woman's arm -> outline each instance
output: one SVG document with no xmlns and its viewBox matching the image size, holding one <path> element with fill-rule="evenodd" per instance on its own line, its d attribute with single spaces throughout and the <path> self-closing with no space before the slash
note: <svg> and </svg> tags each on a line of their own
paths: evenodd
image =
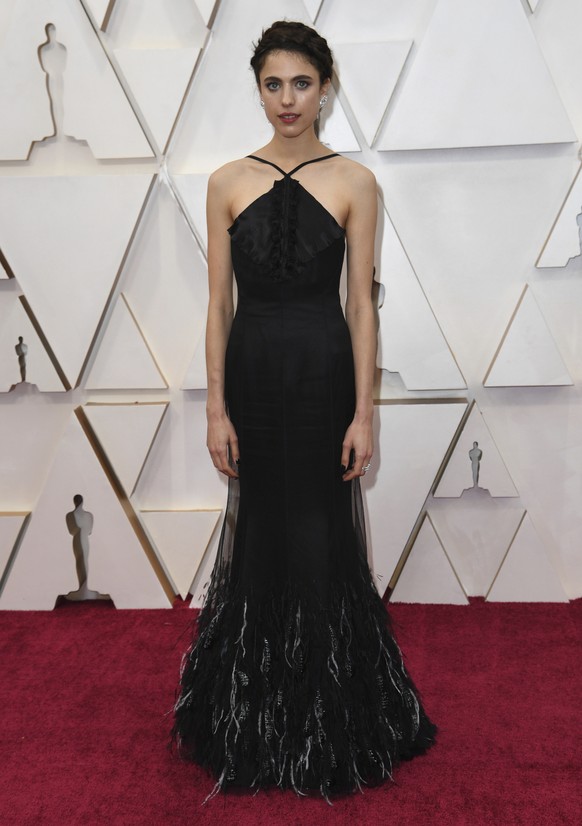
<svg viewBox="0 0 582 826">
<path fill-rule="evenodd" d="M 231 223 L 228 192 L 228 174 L 222 166 L 210 175 L 208 182 L 206 208 L 208 239 L 208 260 L 209 300 L 206 331 L 206 358 L 208 389 L 207 400 L 207 444 L 214 466 L 227 476 L 235 478 L 239 476 L 229 463 L 229 449 L 233 461 L 237 462 L 239 458 L 238 439 L 233 425 L 226 413 L 224 391 L 225 353 L 234 313 L 232 260 L 230 250 L 230 237 L 227 230 Z"/>
<path fill-rule="evenodd" d="M 341 463 L 346 469 L 349 465 L 350 451 L 354 449 L 355 459 L 352 469 L 342 474 L 345 481 L 364 475 L 362 468 L 369 463 L 373 452 L 372 422 L 373 418 L 373 390 L 377 345 L 377 334 L 372 297 L 372 289 L 374 262 L 374 247 L 377 216 L 377 185 L 374 173 L 359 164 L 352 174 L 354 178 L 349 191 L 353 192 L 346 224 L 347 256 L 347 280 L 346 319 L 350 332 L 354 357 L 356 392 L 356 407 L 353 421 L 348 428 L 344 438 Z"/>
</svg>

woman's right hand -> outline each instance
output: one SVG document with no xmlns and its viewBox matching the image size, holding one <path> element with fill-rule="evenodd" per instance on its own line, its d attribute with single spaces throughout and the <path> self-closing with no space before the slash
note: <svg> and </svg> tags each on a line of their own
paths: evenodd
<svg viewBox="0 0 582 826">
<path fill-rule="evenodd" d="M 234 464 L 238 463 L 239 458 L 238 438 L 234 427 L 225 411 L 218 414 L 208 416 L 207 439 L 207 445 L 214 465 L 219 471 L 232 478 L 238 478 L 238 472 L 230 465 L 229 454 Z"/>
</svg>

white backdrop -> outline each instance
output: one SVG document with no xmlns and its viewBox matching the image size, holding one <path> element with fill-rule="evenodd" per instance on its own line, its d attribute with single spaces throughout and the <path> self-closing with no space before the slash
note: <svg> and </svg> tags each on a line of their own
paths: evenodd
<svg viewBox="0 0 582 826">
<path fill-rule="evenodd" d="M 390 585 L 394 601 L 466 603 L 469 596 L 512 601 L 564 601 L 582 596 L 582 177 L 579 173 L 582 132 L 582 6 L 578 0 L 258 0 L 4 0 L 0 8 L 0 461 L 0 609 L 52 609 L 57 598 L 78 588 L 72 539 L 67 520 L 77 493 L 94 519 L 88 542 L 88 587 L 120 608 L 170 607 L 176 593 L 199 605 L 214 561 L 227 485 L 213 467 L 205 447 L 204 324 L 207 297 L 205 199 L 207 177 L 218 165 L 256 150 L 270 138 L 249 65 L 252 43 L 276 18 L 299 19 L 318 28 L 333 49 L 337 66 L 320 136 L 325 145 L 374 169 L 380 187 L 376 259 L 379 335 L 375 457 L 364 482 L 371 565 L 381 594 Z M 483 453 L 475 486 L 469 453 L 475 440 Z M 28 348 L 24 383 L 15 346 L 20 335 Z"/>
</svg>

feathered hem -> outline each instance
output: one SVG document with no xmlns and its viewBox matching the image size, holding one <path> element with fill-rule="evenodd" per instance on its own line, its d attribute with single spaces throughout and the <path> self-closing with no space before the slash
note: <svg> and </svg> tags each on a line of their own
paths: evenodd
<svg viewBox="0 0 582 826">
<path fill-rule="evenodd" d="M 194 623 L 194 639 L 183 656 L 173 712 L 174 716 L 170 747 L 176 746 L 180 755 L 208 769 L 217 783 L 207 799 L 231 787 L 292 789 L 299 795 L 316 788 L 329 803 L 334 794 L 345 794 L 394 779 L 392 770 L 400 761 L 424 753 L 435 741 L 437 726 L 429 720 L 421 704 L 420 695 L 406 669 L 393 633 L 391 620 L 370 578 L 365 582 L 330 583 L 325 605 L 288 584 L 266 598 L 254 599 L 253 594 L 214 585 Z"/>
</svg>

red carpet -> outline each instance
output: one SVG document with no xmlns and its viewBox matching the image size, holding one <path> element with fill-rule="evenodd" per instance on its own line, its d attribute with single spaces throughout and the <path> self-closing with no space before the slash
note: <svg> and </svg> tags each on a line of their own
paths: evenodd
<svg viewBox="0 0 582 826">
<path fill-rule="evenodd" d="M 293 791 L 219 795 L 200 807 L 214 783 L 199 768 L 179 761 L 166 748 L 169 717 L 182 651 L 193 614 L 183 609 L 117 611 L 107 603 L 62 604 L 51 612 L 1 611 L 0 824 L 44 826 L 78 824 L 270 824 L 368 824 L 537 826 L 582 824 L 582 598 L 568 604 L 489 604 L 474 599 L 469 607 L 389 604 L 407 667 L 416 682 L 430 716 L 440 727 L 439 742 L 430 752 L 396 768 L 394 783 L 336 800 L 333 807 L 318 797 L 298 798 Z"/>
</svg>

